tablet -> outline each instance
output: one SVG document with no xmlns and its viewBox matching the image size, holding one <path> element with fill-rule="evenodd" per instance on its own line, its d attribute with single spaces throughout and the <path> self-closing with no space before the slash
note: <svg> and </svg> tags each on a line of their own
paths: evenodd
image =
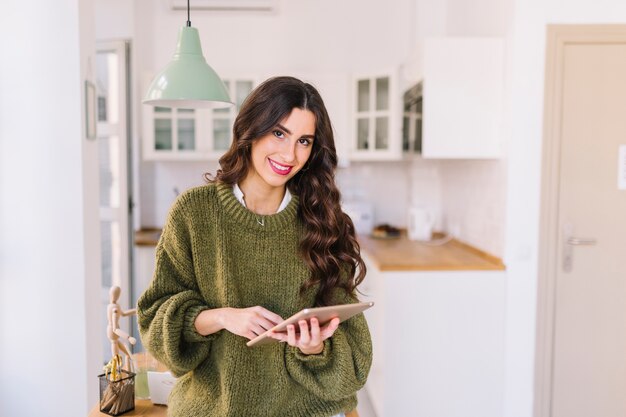
<svg viewBox="0 0 626 417">
<path fill-rule="evenodd" d="M 373 306 L 374 302 L 358 303 L 338 305 L 304 309 L 251 340 L 246 343 L 250 347 L 269 343 L 273 341 L 277 342 L 279 341 L 268 336 L 269 331 L 280 332 L 286 332 L 288 325 L 297 323 L 303 319 L 309 320 L 315 316 L 318 320 L 321 327 L 326 324 L 334 318 L 340 318 L 340 323 L 363 311 Z"/>
</svg>

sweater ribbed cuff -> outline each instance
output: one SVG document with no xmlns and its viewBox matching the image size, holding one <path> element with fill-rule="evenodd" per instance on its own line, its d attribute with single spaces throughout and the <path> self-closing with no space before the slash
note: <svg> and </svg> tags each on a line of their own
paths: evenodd
<svg viewBox="0 0 626 417">
<path fill-rule="evenodd" d="M 290 346 L 288 346 L 292 351 L 295 357 L 299 360 L 306 363 L 308 367 L 319 368 L 325 366 L 328 362 L 330 360 L 332 344 L 330 337 L 329 339 L 324 340 L 324 345 L 323 350 L 319 354 L 315 354 L 309 355 L 302 353 L 299 348 Z"/>
<path fill-rule="evenodd" d="M 219 332 L 211 334 L 204 336 L 198 333 L 195 327 L 195 321 L 198 315 L 203 311 L 210 308 L 207 306 L 198 305 L 198 306 L 191 307 L 186 311 L 183 326 L 183 334 L 185 341 L 193 343 L 194 342 L 205 342 L 210 341 L 216 337 Z"/>
</svg>

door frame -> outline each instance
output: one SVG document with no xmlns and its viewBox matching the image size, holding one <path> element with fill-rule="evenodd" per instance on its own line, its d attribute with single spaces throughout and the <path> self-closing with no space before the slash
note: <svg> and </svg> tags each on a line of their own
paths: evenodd
<svg viewBox="0 0 626 417">
<path fill-rule="evenodd" d="M 538 264 L 538 284 L 535 363 L 534 417 L 551 417 L 555 326 L 556 288 L 556 274 L 560 257 L 558 219 L 558 209 L 560 160 L 562 111 L 563 66 L 564 48 L 569 44 L 589 44 L 626 43 L 626 24 L 609 24 L 605 25 L 547 25 L 545 86 L 544 97 L 544 116 L 542 158 L 541 195 Z"/>
<path fill-rule="evenodd" d="M 121 298 L 117 301 L 123 309 L 133 308 L 132 298 L 133 290 L 133 229 L 133 212 L 132 145 L 131 93 L 130 40 L 119 39 L 121 40 L 96 40 L 96 54 L 106 52 L 115 52 L 121 60 L 116 68 L 119 86 L 119 119 L 116 129 L 110 130 L 106 122 L 98 122 L 98 140 L 102 134 L 116 133 L 120 138 L 125 138 L 117 156 L 120 162 L 120 200 L 118 209 L 113 209 L 100 207 L 100 219 L 119 210 L 121 220 L 119 225 L 121 234 L 120 245 L 120 265 L 121 275 L 117 281 L 114 276 L 111 285 L 118 285 L 121 289 Z M 133 329 L 132 321 L 136 320 L 132 315 L 130 320 L 120 320 L 119 327 L 130 335 L 137 337 Z M 102 289 L 100 301 L 106 305 L 109 301 L 108 290 Z M 133 349 L 132 345 L 128 348 Z"/>
</svg>

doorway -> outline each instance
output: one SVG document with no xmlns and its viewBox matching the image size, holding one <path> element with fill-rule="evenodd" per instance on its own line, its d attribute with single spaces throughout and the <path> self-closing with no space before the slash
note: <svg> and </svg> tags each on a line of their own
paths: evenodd
<svg viewBox="0 0 626 417">
<path fill-rule="evenodd" d="M 626 416 L 626 91 L 626 25 L 553 25 L 548 28 L 541 212 L 535 417 L 607 417 Z"/>
<path fill-rule="evenodd" d="M 132 191 L 129 164 L 131 159 L 130 132 L 129 56 L 130 52 L 129 42 L 123 41 L 97 42 L 96 55 L 97 132 L 99 168 L 100 199 L 101 255 L 102 262 L 101 303 L 103 358 L 103 363 L 107 363 L 111 358 L 111 346 L 106 334 L 107 318 L 106 309 L 109 302 L 109 289 L 114 285 L 121 287 L 121 296 L 118 302 L 123 310 L 129 310 L 131 303 L 132 286 L 131 273 L 132 269 L 131 230 Z M 134 316 L 120 319 L 120 328 L 133 336 L 131 322 L 135 320 Z"/>
</svg>

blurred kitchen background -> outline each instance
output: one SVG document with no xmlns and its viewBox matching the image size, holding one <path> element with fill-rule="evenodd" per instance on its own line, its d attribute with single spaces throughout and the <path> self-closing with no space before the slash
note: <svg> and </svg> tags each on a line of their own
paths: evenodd
<svg viewBox="0 0 626 417">
<path fill-rule="evenodd" d="M 542 362 L 544 328 L 536 316 L 543 305 L 540 271 L 542 183 L 542 160 L 547 30 L 550 24 L 613 24 L 626 22 L 626 4 L 615 0 L 392 0 L 191 0 L 191 23 L 199 32 L 205 58 L 227 84 L 237 106 L 226 110 L 176 110 L 142 105 L 141 101 L 153 76 L 168 63 L 174 53 L 178 29 L 186 24 L 186 0 L 75 0 L 22 2 L 11 0 L 0 6 L 0 371 L 0 416 L 85 415 L 97 402 L 97 375 L 110 354 L 104 331 L 109 286 L 121 285 L 124 308 L 130 308 L 151 279 L 155 248 L 170 205 L 183 190 L 205 183 L 203 174 L 217 171 L 219 157 L 229 145 L 232 122 L 245 95 L 268 76 L 292 75 L 314 84 L 322 94 L 332 120 L 339 159 L 337 174 L 345 211 L 354 219 L 369 270 L 362 296 L 378 303 L 368 313 L 375 349 L 374 365 L 359 410 L 362 416 L 570 417 L 574 414 L 550 414 L 549 362 Z M 135 319 L 122 323 L 136 337 Z"/>
</svg>

